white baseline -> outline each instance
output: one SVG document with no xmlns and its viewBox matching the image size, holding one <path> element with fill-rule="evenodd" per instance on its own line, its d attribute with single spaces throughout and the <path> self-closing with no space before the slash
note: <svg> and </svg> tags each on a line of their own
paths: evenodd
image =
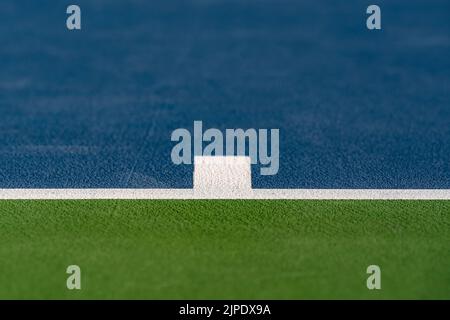
<svg viewBox="0 0 450 320">
<path fill-rule="evenodd" d="M 187 199 L 266 199 L 305 200 L 309 199 L 314 200 L 450 200 L 450 189 L 253 189 L 246 192 L 200 192 L 193 189 L 0 189 L 0 200 L 20 200 L 47 199 L 52 200 L 75 199 Z"/>
</svg>

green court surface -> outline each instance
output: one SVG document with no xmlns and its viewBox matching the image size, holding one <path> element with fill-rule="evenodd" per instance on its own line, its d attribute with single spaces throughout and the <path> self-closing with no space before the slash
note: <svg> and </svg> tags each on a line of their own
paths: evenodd
<svg viewBox="0 0 450 320">
<path fill-rule="evenodd" d="M 205 200 L 89 200 L 49 201 L 0 201 L 0 298 L 59 299 L 83 298 L 192 299 L 301 299 L 332 298 L 381 299 L 390 298 L 413 299 L 450 299 L 450 201 L 357 201 Z M 66 267 L 73 264 L 81 266 L 82 290 L 66 289 Z M 366 268 L 373 263 L 381 268 L 381 290 L 368 290 L 366 286 Z"/>
</svg>

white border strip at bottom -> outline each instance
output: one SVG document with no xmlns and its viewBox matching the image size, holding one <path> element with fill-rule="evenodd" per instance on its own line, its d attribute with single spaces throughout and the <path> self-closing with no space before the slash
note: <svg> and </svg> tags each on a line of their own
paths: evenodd
<svg viewBox="0 0 450 320">
<path fill-rule="evenodd" d="M 15 200 L 52 199 L 56 200 L 71 199 L 298 199 L 337 200 L 450 200 L 450 189 L 252 189 L 247 191 L 235 192 L 207 192 L 191 189 L 0 189 L 0 200 Z"/>
</svg>

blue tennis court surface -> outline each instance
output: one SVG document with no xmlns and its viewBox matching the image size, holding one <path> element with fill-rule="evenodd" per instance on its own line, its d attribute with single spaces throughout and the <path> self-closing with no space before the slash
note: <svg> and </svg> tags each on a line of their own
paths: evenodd
<svg viewBox="0 0 450 320">
<path fill-rule="evenodd" d="M 69 31 L 66 27 L 66 1 L 42 1 L 2 0 L 0 17 L 0 188 L 192 188 L 192 166 L 172 164 L 170 154 L 174 143 L 170 141 L 171 132 L 178 128 L 192 129 L 194 120 L 201 120 L 206 128 L 280 128 L 280 167 L 277 176 L 260 176 L 258 166 L 254 166 L 253 185 L 257 188 L 450 188 L 450 1 L 377 1 L 382 13 L 382 31 L 369 31 L 366 27 L 368 1 L 245 1 L 239 0 L 205 1 L 75 1 L 82 9 L 82 31 Z"/>
</svg>

